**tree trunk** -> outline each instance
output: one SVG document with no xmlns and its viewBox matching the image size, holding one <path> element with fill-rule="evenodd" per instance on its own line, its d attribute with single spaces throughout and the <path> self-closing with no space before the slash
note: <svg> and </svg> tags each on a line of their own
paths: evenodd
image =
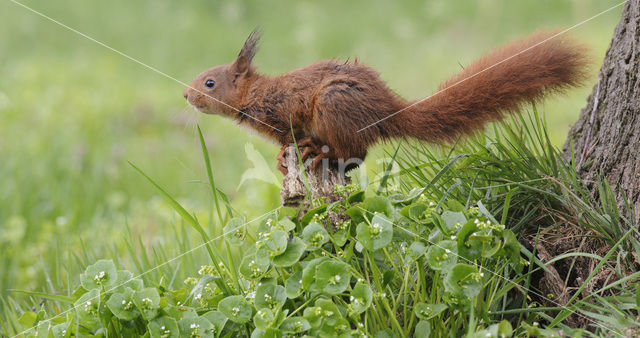
<svg viewBox="0 0 640 338">
<path fill-rule="evenodd" d="M 310 161 L 304 162 L 304 173 L 301 169 L 295 146 L 291 145 L 285 151 L 285 160 L 283 164 L 288 171 L 283 180 L 281 194 L 282 205 L 289 207 L 300 208 L 299 217 L 305 214 L 312 206 L 310 201 L 320 198 L 324 198 L 326 203 L 331 203 L 337 201 L 341 197 L 335 193 L 335 185 L 346 185 L 351 183 L 350 178 L 346 176 L 344 170 L 340 170 L 324 164 L 319 166 L 318 170 L 312 170 Z M 329 211 L 329 222 L 332 228 L 339 221 L 346 218 Z M 304 184 L 307 179 L 309 191 L 307 191 L 307 185 Z"/>
<path fill-rule="evenodd" d="M 598 76 L 598 83 L 589 97 L 587 106 L 582 110 L 578 121 L 571 129 L 564 147 L 565 154 L 569 159 L 573 155 L 581 177 L 591 185 L 593 193 L 597 194 L 595 182 L 600 178 L 606 178 L 616 194 L 618 206 L 624 206 L 624 195 L 635 208 L 635 215 L 628 215 L 638 221 L 640 217 L 640 48 L 640 0 L 630 0 L 624 6 L 621 20 L 616 28 L 609 48 Z"/>
</svg>

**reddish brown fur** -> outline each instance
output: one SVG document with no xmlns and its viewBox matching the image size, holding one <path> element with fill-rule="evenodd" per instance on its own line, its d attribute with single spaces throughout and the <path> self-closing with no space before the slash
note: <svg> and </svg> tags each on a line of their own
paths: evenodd
<svg viewBox="0 0 640 338">
<path fill-rule="evenodd" d="M 552 37 L 553 33 L 541 32 L 526 38 L 512 42 L 487 54 L 441 85 L 441 91 L 423 101 L 408 102 L 390 91 L 376 71 L 359 62 L 320 61 L 282 75 L 270 77 L 257 73 L 251 64 L 258 39 L 257 34 L 252 33 L 234 63 L 212 68 L 197 76 L 184 94 L 189 103 L 205 113 L 221 113 L 253 128 L 284 145 L 293 142 L 292 129 L 297 140 L 311 139 L 316 148 L 328 144 L 330 151 L 322 154 L 319 150 L 314 153 L 333 159 L 365 158 L 368 147 L 381 140 L 402 137 L 413 137 L 431 142 L 446 142 L 479 129 L 486 123 L 518 110 L 522 103 L 539 100 L 548 93 L 559 92 L 579 84 L 585 77 L 585 67 L 588 63 L 585 48 L 566 38 Z M 212 89 L 203 85 L 208 78 L 217 82 Z M 228 106 L 238 108 L 241 113 Z"/>
</svg>

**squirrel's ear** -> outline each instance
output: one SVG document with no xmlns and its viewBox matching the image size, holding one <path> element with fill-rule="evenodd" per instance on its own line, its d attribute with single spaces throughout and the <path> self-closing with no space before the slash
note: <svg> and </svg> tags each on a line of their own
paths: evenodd
<svg viewBox="0 0 640 338">
<path fill-rule="evenodd" d="M 235 61 L 231 64 L 231 70 L 237 75 L 243 74 L 250 70 L 251 61 L 256 53 L 257 52 L 258 44 L 261 34 L 260 30 L 254 29 L 248 37 L 244 44 L 244 45 Z"/>
</svg>

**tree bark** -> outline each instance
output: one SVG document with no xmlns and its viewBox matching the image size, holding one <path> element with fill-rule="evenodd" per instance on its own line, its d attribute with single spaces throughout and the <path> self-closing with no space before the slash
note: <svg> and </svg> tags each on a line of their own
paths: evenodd
<svg viewBox="0 0 640 338">
<path fill-rule="evenodd" d="M 325 163 L 316 170 L 312 170 L 310 159 L 304 163 L 304 173 L 300 165 L 295 146 L 291 145 L 286 149 L 284 154 L 285 160 L 283 165 L 287 168 L 288 172 L 283 179 L 281 194 L 282 205 L 296 208 L 300 207 L 300 217 L 310 209 L 312 200 L 324 197 L 327 204 L 337 201 L 341 197 L 335 193 L 335 185 L 346 185 L 351 183 L 350 178 L 346 176 L 344 170 L 340 170 L 332 167 Z M 329 222 L 333 225 L 344 218 L 330 212 L 329 215 Z M 309 192 L 305 183 L 305 176 L 308 183 Z"/>
<path fill-rule="evenodd" d="M 591 186 L 595 196 L 597 192 L 597 178 L 606 178 L 616 194 L 618 207 L 624 206 L 624 195 L 635 208 L 635 215 L 627 215 L 640 220 L 640 48 L 640 0 L 629 0 L 624 6 L 620 23 L 616 27 L 611 43 L 598 76 L 598 82 L 588 99 L 587 105 L 581 112 L 579 120 L 571 129 L 564 147 L 566 158 L 574 157 L 577 169 L 584 180 Z"/>
</svg>

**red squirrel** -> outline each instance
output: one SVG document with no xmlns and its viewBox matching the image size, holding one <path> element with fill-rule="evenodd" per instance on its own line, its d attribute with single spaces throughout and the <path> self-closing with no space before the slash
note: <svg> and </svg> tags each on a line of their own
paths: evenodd
<svg viewBox="0 0 640 338">
<path fill-rule="evenodd" d="M 407 101 L 390 90 L 375 70 L 356 60 L 343 62 L 332 60 L 320 61 L 278 76 L 269 76 L 258 73 L 252 63 L 260 36 L 255 30 L 249 36 L 237 57 L 232 63 L 211 68 L 198 75 L 182 94 L 192 106 L 205 113 L 223 115 L 255 129 L 283 146 L 278 157 L 278 169 L 286 175 L 287 171 L 282 165 L 284 149 L 296 140 L 301 150 L 302 159 L 313 158 L 313 169 L 326 157 L 334 163 L 338 160 L 364 159 L 369 146 L 388 139 L 409 137 L 436 143 L 448 142 L 482 128 L 485 123 L 504 117 L 507 113 L 516 112 L 523 103 L 540 100 L 546 94 L 560 92 L 579 84 L 585 79 L 588 60 L 585 46 L 551 32 L 542 32 L 511 42 L 488 53 L 442 84 L 434 95 L 419 101 Z"/>
</svg>

